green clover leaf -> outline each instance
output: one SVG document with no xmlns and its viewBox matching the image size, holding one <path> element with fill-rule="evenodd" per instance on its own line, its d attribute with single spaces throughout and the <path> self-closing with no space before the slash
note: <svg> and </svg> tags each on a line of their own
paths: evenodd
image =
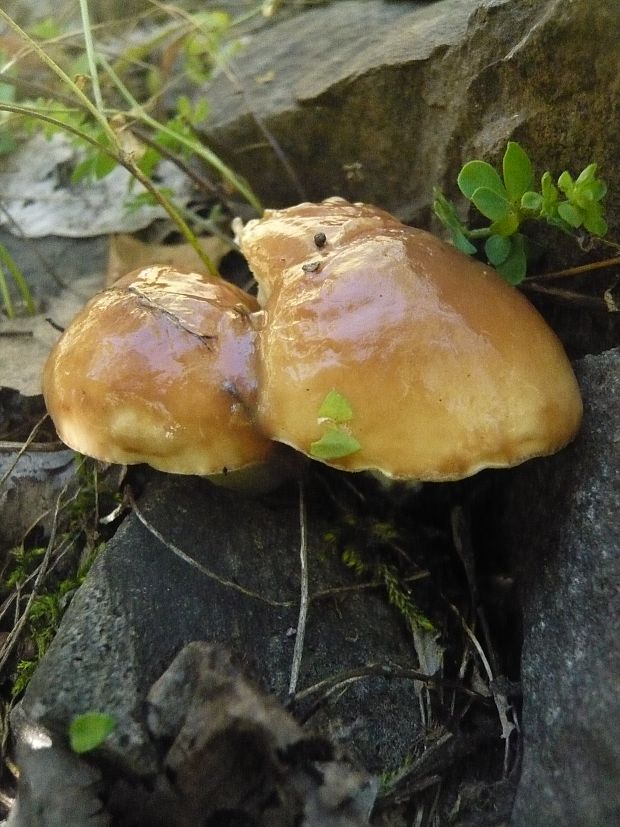
<svg viewBox="0 0 620 827">
<path fill-rule="evenodd" d="M 310 450 L 310 455 L 319 459 L 328 460 L 338 459 L 347 456 L 361 449 L 361 444 L 347 431 L 343 429 L 335 427 L 330 427 L 319 440 L 311 443 Z"/>
<path fill-rule="evenodd" d="M 71 749 L 79 754 L 91 751 L 102 744 L 115 727 L 117 722 L 115 718 L 109 714 L 98 712 L 89 712 L 73 717 L 69 727 L 69 738 Z"/>
</svg>

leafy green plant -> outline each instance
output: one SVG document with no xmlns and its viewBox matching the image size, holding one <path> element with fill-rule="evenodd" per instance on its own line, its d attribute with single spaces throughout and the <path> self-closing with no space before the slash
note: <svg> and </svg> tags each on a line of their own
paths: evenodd
<svg viewBox="0 0 620 827">
<path fill-rule="evenodd" d="M 24 308 L 28 315 L 34 315 L 36 311 L 34 300 L 25 276 L 9 252 L 4 245 L 0 244 L 0 296 L 5 313 L 8 318 L 15 318 L 17 313 L 10 289 L 9 279 L 12 279 L 21 297 Z"/>
<path fill-rule="evenodd" d="M 567 233 L 573 234 L 582 228 L 592 235 L 602 237 L 608 232 L 602 202 L 607 190 L 606 184 L 597 175 L 597 164 L 591 163 L 574 179 L 568 171 L 564 171 L 555 183 L 550 172 L 546 171 L 541 177 L 539 189 L 536 189 L 534 169 L 531 160 L 523 148 L 517 142 L 509 142 L 503 157 L 502 176 L 489 164 L 481 160 L 472 160 L 465 164 L 458 175 L 457 182 L 462 193 L 491 224 L 485 227 L 470 229 L 459 218 L 455 205 L 439 191 L 435 191 L 434 212 L 450 233 L 453 243 L 457 248 L 470 255 L 477 253 L 478 249 L 474 242 L 484 239 L 484 252 L 488 260 L 509 283 L 518 285 L 526 276 L 528 247 L 526 236 L 519 230 L 526 220 L 542 220 Z"/>
<path fill-rule="evenodd" d="M 147 190 L 138 199 L 161 205 L 185 238 L 194 248 L 210 272 L 216 276 L 216 270 L 190 226 L 191 218 L 174 201 L 173 195 L 157 185 L 154 174 L 158 162 L 164 157 L 177 161 L 184 172 L 190 172 L 184 161 L 192 155 L 216 171 L 229 190 L 237 192 L 260 212 L 262 207 L 248 184 L 220 159 L 197 135 L 195 125 L 206 116 L 206 103 L 192 107 L 186 97 L 179 96 L 175 113 L 163 120 L 153 117 L 151 102 L 139 103 L 119 72 L 129 64 L 120 59 L 113 66 L 95 46 L 90 25 L 87 0 L 80 0 L 86 53 L 81 58 L 81 72 L 76 72 L 77 61 L 65 69 L 38 43 L 37 39 L 17 25 L 6 12 L 0 9 L 0 18 L 60 81 L 62 91 L 49 99 L 40 98 L 16 102 L 10 93 L 0 91 L 0 111 L 20 118 L 30 130 L 35 121 L 49 135 L 61 131 L 69 135 L 85 149 L 83 159 L 73 172 L 73 181 L 87 177 L 102 178 L 121 165 Z M 209 61 L 215 66 L 227 52 L 225 46 L 216 54 L 228 25 L 228 17 L 219 13 L 198 12 L 194 16 L 185 14 L 182 23 L 185 28 L 180 41 L 185 51 L 187 71 L 193 79 L 205 77 Z M 150 84 L 156 83 L 151 73 Z"/>
<path fill-rule="evenodd" d="M 326 534 L 324 538 L 328 547 L 338 550 L 343 563 L 359 577 L 371 580 L 384 587 L 389 603 L 399 612 L 412 634 L 420 630 L 432 633 L 437 631 L 434 624 L 424 613 L 417 604 L 397 565 L 389 559 L 399 539 L 398 531 L 390 522 L 375 520 L 360 522 L 351 515 L 346 515 L 342 526 Z"/>
<path fill-rule="evenodd" d="M 103 500 L 106 509 L 118 503 L 120 498 L 113 479 L 102 483 L 96 463 L 81 458 L 76 461 L 75 478 L 71 487 L 61 494 L 48 546 L 29 545 L 25 540 L 9 552 L 0 579 L 0 595 L 3 607 L 0 618 L 6 616 L 9 620 L 8 610 L 14 605 L 13 627 L 0 651 L 0 664 L 10 663 L 11 670 L 10 689 L 11 698 L 16 699 L 26 687 L 40 660 L 47 650 L 56 633 L 61 620 L 74 594 L 81 585 L 103 545 L 101 533 L 100 512 Z"/>
<path fill-rule="evenodd" d="M 106 713 L 92 711 L 73 717 L 69 727 L 69 740 L 71 748 L 75 753 L 81 754 L 91 751 L 102 744 L 115 728 L 117 723 L 113 716 Z"/>
<path fill-rule="evenodd" d="M 11 691 L 13 697 L 18 697 L 26 688 L 40 660 L 46 652 L 55 636 L 65 611 L 73 595 L 83 582 L 101 547 L 97 546 L 78 565 L 74 572 L 56 582 L 52 579 L 42 593 L 35 597 L 30 606 L 24 629 L 26 637 L 30 642 L 30 655 L 19 659 L 16 666 L 16 675 Z M 5 581 L 6 588 L 15 588 L 24 584 L 34 564 L 39 561 L 46 549 L 33 549 L 25 551 L 23 545 L 14 554 L 17 564 Z"/>
</svg>

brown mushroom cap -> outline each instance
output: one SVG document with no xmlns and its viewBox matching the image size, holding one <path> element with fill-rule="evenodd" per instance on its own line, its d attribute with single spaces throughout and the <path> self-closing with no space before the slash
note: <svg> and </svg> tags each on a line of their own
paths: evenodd
<svg viewBox="0 0 620 827">
<path fill-rule="evenodd" d="M 401 223 L 388 213 L 373 206 L 351 203 L 340 197 L 333 197 L 318 203 L 306 202 L 284 210 L 265 210 L 263 218 L 251 220 L 244 227 L 236 226 L 237 240 L 250 265 L 259 285 L 259 303 L 264 306 L 275 283 L 279 282 L 282 272 L 291 266 L 304 262 L 308 264 L 321 260 L 363 233 L 372 233 L 386 227 L 402 228 Z M 316 240 L 323 234 L 326 240 L 322 243 Z"/>
<path fill-rule="evenodd" d="M 323 461 L 347 470 L 375 470 L 395 479 L 450 480 L 466 477 L 486 467 L 505 467 L 558 450 L 574 437 L 581 421 L 582 405 L 576 380 L 559 340 L 528 301 L 494 272 L 426 232 L 404 226 L 382 211 L 330 200 L 323 205 L 301 205 L 288 210 L 272 211 L 240 234 L 241 246 L 259 283 L 266 283 L 265 323 L 260 332 L 261 375 L 258 408 L 260 425 L 267 435 L 311 456 L 328 427 L 352 435 L 361 447 L 348 455 Z M 336 391 L 349 405 L 353 416 L 345 422 L 325 423 L 318 412 L 330 391 Z M 328 243 L 317 250 L 313 237 L 317 231 L 325 231 Z M 351 213 L 358 210 L 359 226 Z"/>
<path fill-rule="evenodd" d="M 254 299 L 233 285 L 197 273 L 184 273 L 170 267 L 152 266 L 128 275 L 113 287 L 95 296 L 65 331 L 50 354 L 44 373 L 43 386 L 46 403 L 61 439 L 77 451 L 112 463 L 147 463 L 160 470 L 186 474 L 220 474 L 266 460 L 272 444 L 255 429 L 252 412 L 256 402 L 255 337 L 250 315 L 258 307 Z"/>
</svg>

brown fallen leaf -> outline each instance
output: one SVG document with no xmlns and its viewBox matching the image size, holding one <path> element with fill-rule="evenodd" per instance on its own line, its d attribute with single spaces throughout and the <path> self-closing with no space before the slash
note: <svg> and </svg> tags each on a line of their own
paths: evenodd
<svg viewBox="0 0 620 827">
<path fill-rule="evenodd" d="M 173 244 L 164 244 L 146 243 L 129 234 L 115 234 L 110 237 L 109 257 L 106 278 L 106 286 L 110 286 L 120 278 L 133 270 L 155 264 L 173 266 L 179 269 L 202 273 L 207 271 L 197 252 L 187 243 Z M 199 238 L 200 244 L 216 266 L 225 254 L 232 248 L 232 244 L 214 236 Z"/>
</svg>

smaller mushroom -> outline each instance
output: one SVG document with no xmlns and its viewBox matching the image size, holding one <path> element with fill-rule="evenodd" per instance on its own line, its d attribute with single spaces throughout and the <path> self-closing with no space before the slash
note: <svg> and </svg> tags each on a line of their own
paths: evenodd
<svg viewBox="0 0 620 827">
<path fill-rule="evenodd" d="M 154 266 L 133 272 L 93 298 L 62 335 L 48 358 L 43 377 L 43 390 L 48 410 L 62 440 L 75 450 L 105 461 L 125 464 L 147 463 L 157 469 L 181 474 L 222 475 L 263 464 L 272 452 L 272 444 L 256 427 L 254 417 L 257 390 L 255 333 L 251 314 L 259 308 L 254 298 L 220 279 L 163 266 Z"/>
<path fill-rule="evenodd" d="M 560 342 L 531 304 L 492 270 L 426 232 L 405 226 L 381 210 L 336 199 L 269 212 L 239 233 L 240 244 L 258 281 L 266 315 L 259 334 L 260 368 L 257 418 L 265 434 L 329 465 L 353 471 L 372 470 L 390 478 L 434 481 L 462 479 L 486 467 L 506 467 L 559 450 L 577 434 L 583 409 L 576 380 Z M 318 251 L 313 237 L 323 231 L 329 243 Z"/>
</svg>

